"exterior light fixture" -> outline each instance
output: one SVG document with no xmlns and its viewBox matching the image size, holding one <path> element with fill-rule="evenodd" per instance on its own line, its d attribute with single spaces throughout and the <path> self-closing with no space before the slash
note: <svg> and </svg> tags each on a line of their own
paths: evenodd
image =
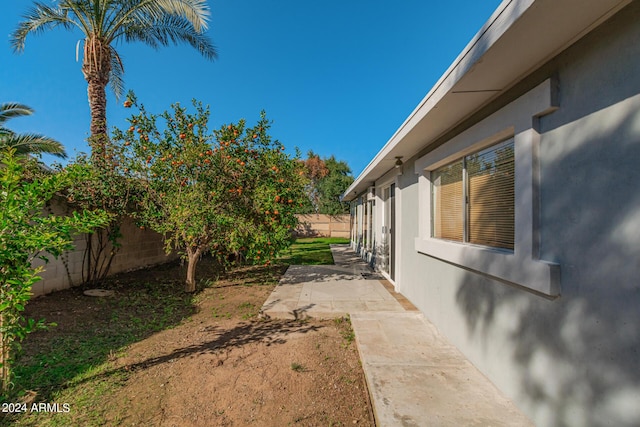
<svg viewBox="0 0 640 427">
<path fill-rule="evenodd" d="M 395 164 L 395 168 L 400 168 L 403 164 L 402 160 L 402 156 L 398 156 L 394 157 L 396 158 Z"/>
</svg>

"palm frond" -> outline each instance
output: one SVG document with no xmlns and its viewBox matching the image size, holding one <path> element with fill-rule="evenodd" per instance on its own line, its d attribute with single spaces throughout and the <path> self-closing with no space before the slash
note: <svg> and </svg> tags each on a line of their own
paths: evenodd
<svg viewBox="0 0 640 427">
<path fill-rule="evenodd" d="M 129 26 L 145 27 L 161 20 L 168 15 L 185 18 L 191 24 L 195 32 L 202 33 L 208 28 L 208 22 L 210 14 L 209 8 L 206 0 L 123 0 L 119 2 L 122 6 L 118 11 L 118 16 L 117 20 L 113 20 L 109 32 L 109 39 L 114 40 L 123 34 Z"/>
<path fill-rule="evenodd" d="M 118 32 L 113 36 L 117 39 L 122 39 L 126 42 L 131 42 L 136 41 L 141 42 L 157 50 L 161 45 L 149 32 L 150 22 L 141 22 L 136 20 L 128 23 L 127 25 L 120 28 Z"/>
<path fill-rule="evenodd" d="M 9 119 L 17 117 L 27 116 L 32 114 L 33 110 L 29 107 L 23 104 L 17 103 L 5 103 L 0 105 L 0 126 Z"/>
<path fill-rule="evenodd" d="M 0 136 L 0 149 L 4 151 L 11 148 L 15 150 L 18 155 L 35 154 L 50 154 L 60 158 L 66 158 L 67 156 L 64 146 L 59 142 L 51 138 L 38 134 L 18 134 L 10 131 Z"/>
<path fill-rule="evenodd" d="M 161 16 L 165 16 L 167 13 L 172 15 L 181 16 L 190 22 L 196 32 L 201 33 L 207 30 L 210 11 L 206 0 L 156 0 L 157 5 L 165 11 Z"/>
<path fill-rule="evenodd" d="M 115 95 L 116 99 L 120 99 L 122 96 L 125 90 L 123 77 L 124 73 L 124 67 L 120 57 L 116 50 L 110 46 L 111 68 L 110 76 L 109 78 L 110 86 Z"/>
<path fill-rule="evenodd" d="M 207 59 L 212 60 L 217 58 L 217 50 L 206 35 L 196 32 L 191 24 L 187 19 L 175 16 L 165 15 L 161 19 L 145 25 L 133 25 L 129 27 L 124 35 L 126 41 L 140 41 L 155 48 L 160 45 L 165 46 L 172 44 L 177 45 L 183 43 L 188 43 Z"/>
<path fill-rule="evenodd" d="M 12 33 L 10 43 L 15 52 L 23 52 L 27 35 L 32 34 L 37 35 L 61 25 L 67 29 L 69 29 L 75 24 L 73 20 L 68 17 L 64 10 L 59 7 L 54 8 L 42 3 L 37 2 L 24 16 L 24 20 L 18 24 L 16 30 Z"/>
<path fill-rule="evenodd" d="M 142 0 L 137 7 L 138 11 L 155 21 L 159 20 L 168 15 L 182 17 L 191 23 L 195 31 L 202 33 L 208 28 L 208 23 L 210 11 L 206 0 Z M 135 2 L 136 0 L 129 0 Z"/>
<path fill-rule="evenodd" d="M 82 30 L 86 37 L 95 32 L 96 28 L 96 20 L 92 13 L 92 4 L 93 0 L 61 0 L 59 7 L 64 14 L 77 26 Z"/>
</svg>

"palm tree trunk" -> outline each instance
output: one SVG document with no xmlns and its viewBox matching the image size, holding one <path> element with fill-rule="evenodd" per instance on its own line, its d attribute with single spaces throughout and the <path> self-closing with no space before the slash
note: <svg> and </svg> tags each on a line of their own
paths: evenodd
<svg viewBox="0 0 640 427">
<path fill-rule="evenodd" d="M 107 137 L 106 112 L 106 107 L 107 103 L 106 94 L 106 84 L 98 79 L 88 79 L 88 97 L 90 108 L 91 119 L 90 128 L 90 134 L 92 139 L 102 147 L 104 147 L 105 140 L 100 140 Z"/>
<path fill-rule="evenodd" d="M 110 46 L 105 42 L 93 36 L 85 38 L 84 54 L 82 70 L 85 78 L 88 84 L 88 98 L 90 109 L 91 118 L 90 129 L 90 142 L 92 149 L 92 157 L 94 160 L 107 158 L 106 149 L 108 140 L 106 116 L 106 108 L 107 104 L 106 93 L 106 85 L 108 85 L 111 68 L 111 53 Z"/>
</svg>

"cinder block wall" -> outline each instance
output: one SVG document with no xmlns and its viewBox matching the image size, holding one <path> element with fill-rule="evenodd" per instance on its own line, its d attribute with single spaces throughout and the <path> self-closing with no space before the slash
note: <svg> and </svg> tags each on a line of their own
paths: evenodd
<svg viewBox="0 0 640 427">
<path fill-rule="evenodd" d="M 350 215 L 346 214 L 342 215 L 307 214 L 305 215 L 296 215 L 300 223 L 294 232 L 296 237 L 341 237 L 350 238 Z"/>
<path fill-rule="evenodd" d="M 125 271 L 137 269 L 170 261 L 177 258 L 177 253 L 167 255 L 164 250 L 162 236 L 152 231 L 138 229 L 132 220 L 127 218 L 122 225 L 121 232 L 123 236 L 120 240 L 121 246 L 111 264 L 110 275 Z M 42 266 L 46 269 L 39 274 L 43 278 L 34 284 L 32 291 L 34 296 L 42 295 L 63 289 L 82 284 L 82 273 L 84 252 L 86 247 L 85 235 L 77 235 L 74 242 L 74 249 L 67 252 L 57 259 L 45 253 L 49 260 L 48 264 L 38 259 L 33 262 L 33 266 Z M 56 200 L 51 207 L 51 211 L 57 214 L 64 214 L 69 209 L 64 202 Z M 111 245 L 106 250 L 111 251 Z"/>
</svg>

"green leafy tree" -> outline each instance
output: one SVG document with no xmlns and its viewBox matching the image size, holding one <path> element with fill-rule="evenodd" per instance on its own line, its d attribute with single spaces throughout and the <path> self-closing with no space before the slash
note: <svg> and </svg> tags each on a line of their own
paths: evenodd
<svg viewBox="0 0 640 427">
<path fill-rule="evenodd" d="M 329 172 L 324 178 L 318 182 L 317 189 L 321 196 L 319 199 L 319 212 L 330 215 L 349 213 L 349 203 L 342 202 L 340 199 L 342 195 L 353 182 L 354 178 L 351 174 L 351 170 L 345 161 L 337 161 L 333 155 L 323 160 Z"/>
<path fill-rule="evenodd" d="M 123 174 L 136 179 L 141 187 L 137 219 L 141 227 L 148 227 L 165 236 L 167 252 L 178 249 L 187 261 L 186 292 L 193 292 L 196 288 L 195 272 L 198 261 L 208 251 L 222 263 L 231 255 L 251 262 L 268 264 L 277 253 L 291 243 L 291 231 L 297 223 L 294 213 L 295 202 L 302 198 L 305 178 L 301 163 L 284 152 L 284 147 L 268 135 L 270 124 L 263 111 L 257 125 L 248 128 L 244 120 L 223 126 L 211 133 L 208 129 L 209 109 L 194 101 L 195 112 L 191 113 L 179 104 L 174 104 L 171 111 L 158 116 L 146 112 L 143 106 L 139 106 L 141 112 L 131 117 L 129 130 L 115 130 L 113 137 L 114 144 L 124 148 L 121 159 L 116 162 L 121 165 Z M 130 100 L 137 106 L 135 96 L 130 93 Z"/>
<path fill-rule="evenodd" d="M 322 158 L 310 150 L 304 164 L 309 183 L 306 190 L 307 194 L 307 201 L 300 206 L 299 213 L 316 213 L 333 215 L 349 213 L 349 204 L 340 201 L 342 195 L 352 183 L 354 179 L 351 174 L 351 170 L 346 162 L 337 160 L 333 155 L 327 158 Z"/>
<path fill-rule="evenodd" d="M 0 105 L 0 150 L 14 149 L 17 155 L 22 156 L 33 154 L 37 155 L 44 153 L 53 155 L 62 158 L 66 158 L 66 153 L 62 144 L 54 139 L 38 134 L 28 133 L 19 134 L 5 127 L 5 124 L 9 119 L 26 116 L 33 114 L 33 110 L 29 107 L 23 104 L 15 103 L 5 103 Z"/>
<path fill-rule="evenodd" d="M 72 248 L 72 232 L 89 232 L 92 228 L 103 225 L 107 220 L 105 212 L 74 212 L 69 216 L 43 215 L 46 203 L 72 180 L 81 179 L 81 170 L 77 168 L 69 168 L 62 173 L 52 174 L 38 178 L 26 179 L 24 162 L 16 159 L 14 148 L 0 155 L 3 164 L 0 168 L 0 203 L 3 207 L 0 211 L 0 357 L 1 388 L 4 394 L 9 390 L 11 383 L 11 365 L 14 354 L 20 347 L 20 343 L 28 333 L 45 326 L 44 322 L 26 318 L 22 315 L 25 305 L 31 296 L 32 285 L 39 280 L 38 274 L 43 268 L 33 268 L 31 262 L 37 257 L 48 261 L 46 253 L 56 257 L 64 251 Z"/>
<path fill-rule="evenodd" d="M 215 59 L 216 51 L 209 38 L 205 36 L 209 14 L 209 8 L 206 0 L 59 0 L 50 5 L 40 2 L 36 2 L 13 33 L 11 41 L 14 51 L 19 52 L 24 50 L 27 34 L 39 34 L 58 27 L 70 30 L 76 28 L 84 35 L 84 45 L 82 71 L 88 85 L 88 98 L 91 112 L 90 137 L 94 155 L 102 153 L 108 139 L 107 133 L 106 110 L 107 102 L 105 89 L 109 82 L 117 98 L 123 93 L 123 77 L 124 69 L 122 61 L 114 46 L 118 42 L 141 42 L 155 48 L 171 44 L 186 43 L 192 46 L 207 59 Z"/>
</svg>

